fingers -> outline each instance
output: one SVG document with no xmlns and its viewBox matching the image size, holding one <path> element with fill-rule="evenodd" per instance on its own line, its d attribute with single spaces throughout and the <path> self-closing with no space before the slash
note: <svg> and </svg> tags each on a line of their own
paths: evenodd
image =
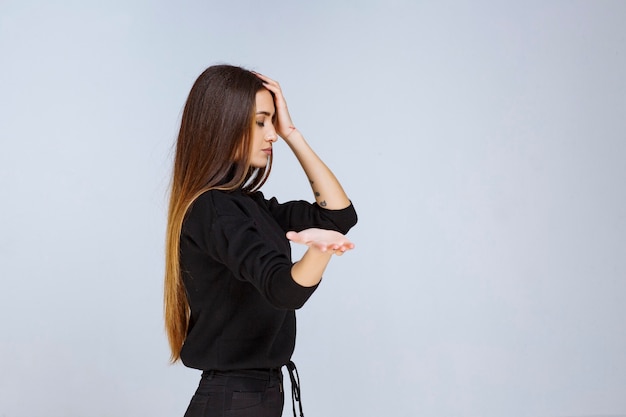
<svg viewBox="0 0 626 417">
<path fill-rule="evenodd" d="M 342 255 L 347 251 L 352 249 L 356 246 L 351 242 L 345 242 L 344 244 L 340 245 L 332 245 L 331 249 L 335 255 L 340 256 Z"/>
<path fill-rule="evenodd" d="M 264 75 L 257 72 L 252 71 L 257 77 L 261 79 L 264 83 L 276 86 L 280 87 L 279 86 L 278 82 Z"/>
<path fill-rule="evenodd" d="M 285 99 L 280 86 L 278 82 L 267 77 L 259 73 L 253 72 L 263 83 L 264 86 L 275 95 L 276 104 L 279 109 L 285 109 L 286 111 L 287 105 Z"/>
<path fill-rule="evenodd" d="M 278 82 L 268 77 L 256 72 L 253 72 L 263 83 L 266 88 L 271 91 L 282 96 L 282 91 Z"/>
</svg>

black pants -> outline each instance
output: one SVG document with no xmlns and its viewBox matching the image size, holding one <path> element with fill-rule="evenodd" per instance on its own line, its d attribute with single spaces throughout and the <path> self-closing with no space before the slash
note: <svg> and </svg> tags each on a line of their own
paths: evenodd
<svg viewBox="0 0 626 417">
<path fill-rule="evenodd" d="M 199 386 L 192 398 L 184 417 L 281 417 L 283 408 L 284 398 L 282 379 L 282 373 L 280 369 L 273 369 L 269 370 L 213 371 L 204 371 Z"/>
</svg>

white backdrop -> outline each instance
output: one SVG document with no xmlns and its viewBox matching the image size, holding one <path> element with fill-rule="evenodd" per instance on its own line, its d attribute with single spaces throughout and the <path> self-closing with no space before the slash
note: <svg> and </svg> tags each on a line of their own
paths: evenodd
<svg viewBox="0 0 626 417">
<path fill-rule="evenodd" d="M 172 152 L 182 106 L 193 81 L 207 65 L 225 62 L 246 66 L 281 81 L 296 124 L 342 181 L 359 212 L 360 222 L 350 234 L 358 249 L 332 263 L 319 290 L 299 313 L 299 338 L 294 358 L 300 368 L 306 416 L 544 417 L 626 415 L 626 2 L 622 1 L 314 1 L 84 1 L 0 0 L 0 395 L 0 417 L 182 416 L 198 381 L 199 372 L 169 364 L 161 308 L 165 211 Z M 274 173 L 263 191 L 282 200 L 310 197 L 307 182 L 285 144 L 277 144 Z"/>
</svg>

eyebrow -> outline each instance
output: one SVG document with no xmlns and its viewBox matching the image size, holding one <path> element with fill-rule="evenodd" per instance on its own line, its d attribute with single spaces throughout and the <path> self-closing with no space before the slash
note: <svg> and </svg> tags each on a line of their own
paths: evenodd
<svg viewBox="0 0 626 417">
<path fill-rule="evenodd" d="M 273 123 L 275 122 L 277 117 L 275 112 L 273 115 L 267 111 L 262 111 L 264 110 L 256 112 L 256 115 L 264 115 L 268 117 L 271 117 L 271 119 Z"/>
</svg>

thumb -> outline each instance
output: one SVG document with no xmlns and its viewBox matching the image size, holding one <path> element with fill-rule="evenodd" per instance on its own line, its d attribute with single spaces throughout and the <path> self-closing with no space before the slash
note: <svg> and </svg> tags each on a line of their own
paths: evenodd
<svg viewBox="0 0 626 417">
<path fill-rule="evenodd" d="M 288 238 L 290 241 L 299 242 L 299 237 L 300 239 L 299 233 L 298 233 L 294 231 L 290 231 L 286 233 L 287 240 Z"/>
<path fill-rule="evenodd" d="M 286 233 L 286 237 L 291 241 L 295 243 L 306 245 L 309 245 L 313 239 L 314 236 L 312 236 L 309 230 L 305 230 L 300 232 L 290 231 Z"/>
</svg>

